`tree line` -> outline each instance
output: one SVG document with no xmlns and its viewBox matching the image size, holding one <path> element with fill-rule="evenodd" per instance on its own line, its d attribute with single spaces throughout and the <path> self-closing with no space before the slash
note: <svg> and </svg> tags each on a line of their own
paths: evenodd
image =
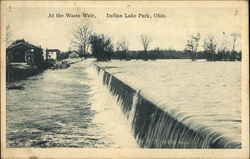
<svg viewBox="0 0 250 159">
<path fill-rule="evenodd" d="M 217 50 L 218 45 L 215 40 L 214 36 L 209 35 L 203 39 L 203 44 L 201 41 L 201 37 L 200 32 L 190 36 L 185 45 L 184 50 L 180 51 L 171 49 L 165 50 L 158 48 L 152 49 L 154 50 L 149 50 L 149 47 L 153 40 L 149 36 L 145 35 L 140 36 L 141 45 L 143 50 L 139 51 L 133 51 L 129 50 L 129 42 L 123 39 L 119 40 L 114 44 L 111 37 L 103 34 L 99 34 L 92 31 L 90 25 L 86 23 L 81 23 L 78 27 L 73 33 L 74 38 L 71 42 L 72 46 L 76 48 L 78 53 L 80 57 L 85 57 L 90 56 L 89 51 L 93 52 L 91 56 L 95 57 L 99 61 L 108 61 L 112 59 L 126 60 L 135 59 L 149 60 L 162 59 L 191 59 L 194 61 L 197 59 L 205 59 L 208 61 L 230 61 L 241 60 L 241 52 L 235 50 L 237 42 L 240 38 L 240 33 L 233 33 L 230 35 L 232 39 L 233 43 L 232 49 L 229 49 L 226 43 L 225 32 L 223 32 L 222 46 Z M 197 48 L 203 48 L 203 51 L 201 51 Z"/>
<path fill-rule="evenodd" d="M 214 39 L 215 39 L 214 36 L 210 35 L 206 36 L 208 37 L 204 39 L 204 42 L 202 46 L 204 51 L 202 52 L 205 59 L 207 59 L 207 61 L 230 61 L 241 60 L 241 52 L 242 51 L 238 52 L 235 50 L 236 44 L 240 37 L 240 34 L 238 33 L 232 33 L 231 36 L 233 41 L 233 45 L 232 50 L 228 49 L 226 44 L 226 40 L 225 36 L 226 34 L 227 33 L 223 32 L 222 46 L 221 48 L 217 50 L 217 44 Z M 197 35 L 192 35 L 188 41 L 187 39 L 187 43 L 185 47 L 184 51 L 190 54 L 192 60 L 196 60 L 197 58 L 197 49 L 199 45 L 199 40 L 200 42 L 201 37 L 199 33 L 195 34 Z"/>
<path fill-rule="evenodd" d="M 142 49 L 141 51 L 137 51 L 129 50 L 129 42 L 123 39 L 119 40 L 114 44 L 112 39 L 110 36 L 93 32 L 90 25 L 86 22 L 82 22 L 73 32 L 73 38 L 71 41 L 71 45 L 75 50 L 81 58 L 94 57 L 99 61 L 108 61 L 112 59 L 126 60 L 135 59 L 147 60 L 164 59 L 191 59 L 194 61 L 197 59 L 205 59 L 208 61 L 230 61 L 241 60 L 242 56 L 241 51 L 236 51 L 236 47 L 237 43 L 241 37 L 240 33 L 235 33 L 229 34 L 232 40 L 232 44 L 231 49 L 229 49 L 226 37 L 227 35 L 224 31 L 222 34 L 223 36 L 221 45 L 219 49 L 218 46 L 213 35 L 209 35 L 203 39 L 203 44 L 201 41 L 201 37 L 200 32 L 190 36 L 186 43 L 182 51 L 172 49 L 164 50 L 159 48 L 151 49 L 150 51 L 149 47 L 153 40 L 149 36 L 145 35 L 141 35 L 140 38 Z M 23 39 L 14 41 L 11 40 L 11 33 L 9 25 L 7 25 L 6 30 L 6 45 L 8 46 L 23 41 Z M 65 52 L 60 55 L 59 59 L 63 59 L 68 58 L 72 51 L 72 50 Z M 199 47 L 203 49 L 202 51 L 198 49 Z"/>
</svg>

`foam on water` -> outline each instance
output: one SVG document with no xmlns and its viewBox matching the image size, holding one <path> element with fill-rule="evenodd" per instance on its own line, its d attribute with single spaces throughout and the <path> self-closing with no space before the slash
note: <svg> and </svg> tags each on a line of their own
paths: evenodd
<svg viewBox="0 0 250 159">
<path fill-rule="evenodd" d="M 91 98 L 93 102 L 92 105 L 92 109 L 98 112 L 95 116 L 93 121 L 98 125 L 102 125 L 102 130 L 106 132 L 108 134 L 110 134 L 109 139 L 111 141 L 114 143 L 113 147 L 126 148 L 138 148 L 138 147 L 134 138 L 130 130 L 130 126 L 126 121 L 120 109 L 119 103 L 116 102 L 116 97 L 111 95 L 109 91 L 107 89 L 102 83 L 103 72 L 100 72 L 100 75 L 98 75 L 97 71 L 92 68 L 88 68 L 87 71 L 91 79 L 91 94 L 94 94 Z"/>
<path fill-rule="evenodd" d="M 223 112 L 214 112 L 219 103 L 216 101 L 221 101 L 225 100 L 224 97 L 216 98 L 214 103 L 215 94 L 210 94 L 212 101 L 209 101 L 214 108 L 209 108 L 207 112 L 203 112 L 205 108 L 200 109 L 203 105 L 201 104 L 209 104 L 208 100 L 204 98 L 204 102 L 192 103 L 187 97 L 189 98 L 190 94 L 179 97 L 175 95 L 174 101 L 184 101 L 177 108 L 175 103 L 170 104 L 174 100 L 163 100 L 164 98 L 171 99 L 171 91 L 176 91 L 176 89 L 185 89 L 182 86 L 189 85 L 190 81 L 180 81 L 173 83 L 172 79 L 159 78 L 165 80 L 160 82 L 156 74 L 161 72 L 154 71 L 160 68 L 157 62 L 152 63 L 147 61 L 143 66 L 148 68 L 145 70 L 152 70 L 147 74 L 142 70 L 140 70 L 142 65 L 138 65 L 137 62 L 116 62 L 105 63 L 102 63 L 102 69 L 97 64 L 97 70 L 107 88 L 115 98 L 126 118 L 130 121 L 134 136 L 136 137 L 138 143 L 141 147 L 156 148 L 241 148 L 239 134 L 235 133 L 235 130 L 240 130 L 240 125 L 237 127 L 230 127 L 228 120 L 227 113 Z M 203 85 L 198 85 L 192 81 L 191 82 L 192 87 L 184 90 L 185 92 L 194 87 L 200 87 L 199 90 L 203 93 L 204 91 L 203 84 L 207 83 L 211 85 L 211 87 L 220 87 L 221 80 L 216 82 L 216 75 L 221 76 L 228 76 L 228 72 L 220 73 L 212 73 L 214 78 L 212 79 L 213 83 L 209 83 L 204 77 L 198 77 L 204 81 L 197 82 Z M 160 65 L 172 65 L 168 72 L 174 75 L 171 69 L 175 69 L 178 64 L 194 69 L 197 64 L 191 63 L 186 63 L 186 61 L 171 61 L 164 64 L 160 60 Z M 224 110 L 231 114 L 227 109 L 235 108 L 235 110 L 239 110 L 238 105 L 233 106 L 229 104 L 222 108 L 218 107 L 220 110 Z M 180 71 L 182 74 L 177 73 L 176 78 L 190 76 L 188 72 L 185 73 L 186 68 Z M 232 83 L 231 88 L 238 90 L 237 85 L 239 83 Z M 211 67 L 209 63 L 198 64 L 203 67 Z M 163 88 L 171 88 L 170 92 L 164 92 Z M 137 88 L 142 88 L 142 91 L 136 93 Z M 193 99 L 195 93 L 192 92 L 190 99 Z M 195 71 L 202 72 L 203 70 L 196 69 Z M 174 84 L 183 82 L 180 86 Z M 236 76 L 236 79 L 239 72 L 234 72 Z M 230 80 L 234 80 L 235 78 L 231 76 Z M 192 104 L 198 107 L 196 108 L 193 106 L 188 106 Z M 202 75 L 209 75 L 209 70 L 207 73 Z M 151 82 L 155 80 L 160 83 Z M 235 119 L 231 120 L 237 120 L 237 117 L 233 116 Z M 153 84 L 160 84 L 159 87 Z M 218 95 L 225 95 L 220 92 Z M 229 103 L 226 100 L 223 104 Z M 168 82 L 174 85 L 170 86 Z M 230 129 L 234 131 L 231 134 Z M 238 123 L 235 121 L 234 126 Z M 148 76 L 152 78 L 144 78 Z M 153 67 L 153 70 L 148 66 Z M 162 100 L 165 102 L 158 102 Z M 165 103 L 169 101 L 170 103 Z"/>
<path fill-rule="evenodd" d="M 124 118 L 116 104 L 112 98 L 96 77 L 89 69 L 90 61 L 86 60 L 72 65 L 68 69 L 60 70 L 48 70 L 43 73 L 15 83 L 24 87 L 24 90 L 7 90 L 7 103 L 6 108 L 7 128 L 7 147 L 64 147 L 87 148 L 132 148 L 137 147 L 136 143 L 129 130 L 126 126 Z"/>
</svg>

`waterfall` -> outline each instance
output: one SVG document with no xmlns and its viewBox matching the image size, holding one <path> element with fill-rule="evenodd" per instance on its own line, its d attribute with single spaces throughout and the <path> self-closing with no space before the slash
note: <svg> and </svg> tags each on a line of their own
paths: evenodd
<svg viewBox="0 0 250 159">
<path fill-rule="evenodd" d="M 90 93 L 91 95 L 90 99 L 91 103 L 91 108 L 95 113 L 92 121 L 96 125 L 98 125 L 97 133 L 101 133 L 105 134 L 101 139 L 105 145 L 100 144 L 99 142 L 98 146 L 113 148 L 139 148 L 135 140 L 135 139 L 130 131 L 130 128 L 125 120 L 122 112 L 121 112 L 119 104 L 116 101 L 116 97 L 110 94 L 108 89 L 109 81 L 110 76 L 105 76 L 105 74 L 102 70 L 98 72 L 89 67 L 86 71 L 90 80 L 89 84 L 91 87 Z M 103 85 L 103 81 L 107 82 L 106 85 Z M 91 132 L 95 134 L 96 132 Z"/>
<path fill-rule="evenodd" d="M 124 117 L 128 122 L 134 137 L 135 137 L 138 145 L 142 148 L 241 148 L 241 143 L 235 142 L 219 133 L 214 131 L 207 127 L 193 124 L 195 123 L 190 117 L 176 111 L 169 111 L 162 110 L 159 106 L 148 99 L 149 98 L 144 97 L 140 91 L 133 88 L 113 75 L 108 72 L 103 68 L 94 63 L 93 67 L 94 66 L 98 73 L 102 78 L 103 83 L 112 95 L 120 107 Z"/>
</svg>

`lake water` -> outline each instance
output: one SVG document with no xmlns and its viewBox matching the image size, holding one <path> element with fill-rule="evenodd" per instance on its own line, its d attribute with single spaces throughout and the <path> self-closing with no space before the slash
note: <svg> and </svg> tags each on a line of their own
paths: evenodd
<svg viewBox="0 0 250 159">
<path fill-rule="evenodd" d="M 193 61 L 180 59 L 182 60 L 167 60 L 145 61 L 139 60 L 123 61 L 115 60 L 108 63 L 106 62 L 99 62 L 99 65 L 105 68 L 109 72 L 135 89 L 140 91 L 143 96 L 152 101 L 162 109 L 168 112 L 178 120 L 184 123 L 194 130 L 196 130 L 201 127 L 205 127 L 213 132 L 218 132 L 236 142 L 241 143 L 241 62 L 208 62 L 204 60 Z"/>
<path fill-rule="evenodd" d="M 106 88 L 102 85 L 102 81 L 96 77 L 96 70 L 90 67 L 91 60 L 87 60 L 79 63 L 73 64 L 70 68 L 62 70 L 48 70 L 41 74 L 31 77 L 26 80 L 18 81 L 16 85 L 22 85 L 25 90 L 7 90 L 7 103 L 6 107 L 7 121 L 7 147 L 72 147 L 95 148 L 137 148 L 136 142 L 133 137 L 128 124 L 116 103 Z M 214 62 L 183 60 L 131 61 L 115 61 L 98 63 L 108 71 L 137 90 L 141 90 L 141 94 L 149 99 L 168 112 L 175 112 L 179 119 L 189 116 L 187 123 L 195 129 L 198 126 L 206 126 L 217 132 L 221 133 L 235 141 L 241 143 L 241 62 Z"/>
</svg>

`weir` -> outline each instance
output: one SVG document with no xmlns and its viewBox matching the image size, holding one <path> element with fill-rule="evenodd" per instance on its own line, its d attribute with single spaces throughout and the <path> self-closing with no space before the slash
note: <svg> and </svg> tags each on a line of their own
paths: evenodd
<svg viewBox="0 0 250 159">
<path fill-rule="evenodd" d="M 97 63 L 93 63 L 93 65 L 98 72 L 98 76 L 102 78 L 103 83 L 115 98 L 117 102 L 121 107 L 124 116 L 130 124 L 133 135 L 136 139 L 138 145 L 142 148 L 241 148 L 241 143 L 234 141 L 220 133 L 217 132 L 207 127 L 200 125 L 195 125 L 191 118 L 183 115 L 177 112 L 171 111 L 168 112 L 162 109 L 155 103 L 148 98 L 135 88 L 133 88 L 121 80 L 116 77 L 115 75 L 108 72 L 105 67 L 100 67 Z"/>
</svg>

